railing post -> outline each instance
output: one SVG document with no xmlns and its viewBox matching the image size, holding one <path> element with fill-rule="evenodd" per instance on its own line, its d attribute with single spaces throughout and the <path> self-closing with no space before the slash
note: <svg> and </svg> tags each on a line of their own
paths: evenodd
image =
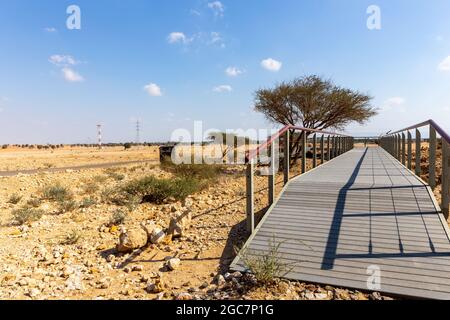
<svg viewBox="0 0 450 320">
<path fill-rule="evenodd" d="M 415 162 L 415 174 L 420 177 L 421 173 L 421 135 L 419 130 L 417 128 L 416 130 L 416 134 L 415 153 L 416 157 Z"/>
<path fill-rule="evenodd" d="M 313 136 L 313 144 L 312 142 L 313 146 L 313 167 L 314 169 L 317 165 L 317 154 L 316 149 L 317 137 L 315 133 Z"/>
<path fill-rule="evenodd" d="M 276 166 L 275 164 L 277 160 L 278 162 L 278 154 L 276 148 L 277 144 L 273 141 L 270 147 L 270 156 L 271 156 L 269 172 L 268 179 L 268 196 L 269 206 L 273 204 L 275 199 L 275 193 L 276 171 Z"/>
<path fill-rule="evenodd" d="M 306 154 L 307 142 L 306 131 L 303 131 L 302 134 L 302 153 L 301 168 L 301 172 L 302 174 L 306 172 Z"/>
<path fill-rule="evenodd" d="M 396 135 L 397 139 L 397 152 L 396 157 L 398 161 L 401 161 L 401 138 L 400 134 L 398 134 Z"/>
<path fill-rule="evenodd" d="M 392 137 L 392 156 L 395 157 L 396 157 L 396 151 L 397 153 L 396 148 L 397 144 L 396 143 L 396 137 L 394 134 Z"/>
<path fill-rule="evenodd" d="M 337 149 L 337 156 L 341 155 L 341 149 L 342 141 L 340 136 L 338 136 Z"/>
<path fill-rule="evenodd" d="M 408 160 L 408 169 L 411 170 L 412 170 L 412 136 L 409 130 L 407 133 L 407 141 L 408 139 L 407 145 L 407 150 L 408 156 L 407 154 Z"/>
<path fill-rule="evenodd" d="M 393 149 L 392 140 L 392 136 L 390 136 L 388 137 L 389 141 L 388 139 L 389 148 L 389 152 L 392 156 L 393 154 Z"/>
<path fill-rule="evenodd" d="M 402 132 L 401 137 L 401 161 L 404 166 L 406 163 L 405 145 L 405 136 L 404 132 Z"/>
<path fill-rule="evenodd" d="M 428 182 L 431 188 L 434 190 L 436 186 L 436 132 L 435 128 L 431 125 L 429 127 L 430 130 L 429 135 L 429 180 Z"/>
<path fill-rule="evenodd" d="M 443 213 L 446 219 L 450 218 L 449 217 L 449 213 L 450 191 L 450 147 L 448 143 L 442 137 L 442 149 L 443 153 L 442 164 L 442 205 L 441 205 Z"/>
<path fill-rule="evenodd" d="M 330 146 L 331 148 L 330 142 L 331 138 L 330 140 L 330 135 L 328 135 L 327 140 L 327 161 L 330 161 L 331 159 L 331 151 Z"/>
<path fill-rule="evenodd" d="M 323 164 L 325 160 L 324 145 L 324 135 L 322 134 L 320 142 L 321 156 L 321 164 Z"/>
<path fill-rule="evenodd" d="M 285 186 L 288 182 L 290 178 L 289 176 L 290 170 L 290 132 L 288 129 L 285 134 L 285 138 L 284 152 L 284 167 L 283 165 L 284 173 L 284 184 Z"/>
<path fill-rule="evenodd" d="M 253 180 L 254 174 L 254 159 L 251 159 L 247 165 L 246 172 L 246 209 L 247 231 L 250 235 L 253 233 L 255 225 L 254 216 L 254 178 Z"/>
</svg>

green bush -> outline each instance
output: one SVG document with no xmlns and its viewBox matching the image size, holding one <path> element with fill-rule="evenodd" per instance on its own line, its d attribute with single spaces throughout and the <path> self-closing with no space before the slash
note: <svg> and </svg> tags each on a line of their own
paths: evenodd
<svg viewBox="0 0 450 320">
<path fill-rule="evenodd" d="M 176 165 L 172 162 L 170 158 L 165 158 L 161 163 L 161 168 L 166 171 L 172 173 L 178 177 L 190 177 L 197 178 L 202 180 L 211 181 L 215 181 L 218 177 L 223 171 L 223 165 L 195 164 L 182 164 Z"/>
<path fill-rule="evenodd" d="M 31 222 L 39 220 L 43 215 L 44 214 L 43 210 L 33 208 L 25 207 L 23 208 L 17 209 L 12 211 L 12 214 L 14 222 L 20 225 Z"/>
<path fill-rule="evenodd" d="M 61 202 L 72 199 L 73 195 L 69 189 L 59 184 L 43 187 L 42 194 L 43 199 Z"/>
<path fill-rule="evenodd" d="M 9 203 L 14 204 L 18 204 L 21 200 L 23 197 L 23 196 L 16 193 L 15 193 L 11 195 L 8 201 Z"/>
<path fill-rule="evenodd" d="M 280 247 L 284 241 L 279 242 L 278 243 L 274 237 L 269 240 L 269 247 L 267 251 L 257 251 L 251 250 L 246 247 L 240 250 L 236 249 L 238 255 L 242 261 L 253 275 L 254 275 L 259 284 L 265 285 L 269 285 L 279 278 L 286 276 L 294 267 L 296 263 L 287 263 L 283 262 L 282 256 L 280 253 Z"/>
<path fill-rule="evenodd" d="M 184 200 L 189 195 L 198 191 L 202 188 L 202 184 L 197 178 L 187 177 L 172 179 L 160 179 L 152 176 L 148 176 L 140 179 L 131 181 L 122 188 L 122 192 L 129 195 L 140 197 L 142 202 L 161 203 L 165 200 L 172 198 L 176 200 Z"/>
</svg>

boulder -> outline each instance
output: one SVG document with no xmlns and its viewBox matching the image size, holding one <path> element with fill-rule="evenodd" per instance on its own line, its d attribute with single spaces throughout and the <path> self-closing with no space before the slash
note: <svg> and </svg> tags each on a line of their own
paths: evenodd
<svg viewBox="0 0 450 320">
<path fill-rule="evenodd" d="M 117 251 L 122 252 L 130 252 L 136 249 L 143 247 L 147 244 L 148 238 L 147 234 L 145 230 L 141 228 L 135 228 L 127 231 L 123 230 L 119 238 L 119 243 L 117 246 Z"/>
<path fill-rule="evenodd" d="M 172 258 L 168 260 L 166 264 L 169 269 L 173 271 L 174 270 L 178 268 L 181 262 L 182 261 L 178 258 Z"/>
<path fill-rule="evenodd" d="M 145 230 L 147 234 L 147 236 L 151 243 L 155 244 L 159 244 L 160 243 L 164 240 L 165 236 L 163 229 L 152 221 L 152 222 L 144 224 L 142 224 L 142 226 Z"/>
</svg>

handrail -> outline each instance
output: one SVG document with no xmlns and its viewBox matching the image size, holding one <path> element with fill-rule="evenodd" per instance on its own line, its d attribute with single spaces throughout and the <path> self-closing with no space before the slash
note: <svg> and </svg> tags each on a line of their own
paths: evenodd
<svg viewBox="0 0 450 320">
<path fill-rule="evenodd" d="M 319 141 L 321 158 L 321 165 L 326 161 L 328 161 L 352 149 L 354 145 L 354 141 L 352 137 L 344 134 L 290 125 L 287 125 L 269 138 L 267 141 L 261 144 L 256 148 L 248 152 L 246 156 L 246 202 L 247 230 L 250 235 L 255 230 L 254 199 L 255 188 L 254 187 L 254 178 L 255 168 L 257 164 L 254 160 L 262 151 L 270 147 L 270 165 L 268 169 L 268 202 L 270 207 L 275 201 L 275 183 L 277 170 L 278 166 L 276 164 L 279 160 L 278 145 L 273 143 L 283 135 L 285 136 L 285 148 L 283 158 L 284 162 L 283 169 L 284 184 L 286 185 L 290 179 L 290 130 L 297 130 L 314 133 L 313 140 L 314 147 L 312 151 L 313 155 L 313 169 L 317 166 L 317 133 L 322 134 Z M 301 153 L 301 173 L 307 172 L 306 159 L 306 153 L 307 139 L 306 134 L 303 134 L 301 143 L 303 148 Z M 326 139 L 324 135 L 329 135 Z"/>
<path fill-rule="evenodd" d="M 291 125 L 287 125 L 281 129 L 276 133 L 270 137 L 267 141 L 261 144 L 256 148 L 248 152 L 248 154 L 246 158 L 246 162 L 251 160 L 260 154 L 263 150 L 268 148 L 274 141 L 280 137 L 289 130 L 303 131 L 316 133 L 320 133 L 326 135 L 330 135 L 346 137 L 352 137 L 347 135 L 339 133 L 332 132 L 315 129 L 310 128 L 306 128 L 298 126 Z"/>
<path fill-rule="evenodd" d="M 428 120 L 408 127 L 403 129 L 392 132 L 388 132 L 380 137 L 380 145 L 389 153 L 400 161 L 411 170 L 413 161 L 412 158 L 412 149 L 413 139 L 410 131 L 415 129 L 415 174 L 420 177 L 422 173 L 421 152 L 421 144 L 422 140 L 419 128 L 429 125 L 429 129 L 428 168 L 428 185 L 434 190 L 437 184 L 436 173 L 437 143 L 437 132 L 441 136 L 442 144 L 442 152 L 441 203 L 442 212 L 447 220 L 450 214 L 450 135 L 444 130 L 433 120 Z"/>
<path fill-rule="evenodd" d="M 446 142 L 450 144 L 450 135 L 437 124 L 434 120 L 430 119 L 428 120 L 420 123 L 403 129 L 393 132 L 389 133 L 387 136 L 396 134 L 418 128 L 423 127 L 427 125 L 432 125 L 435 129 L 441 136 Z"/>
</svg>

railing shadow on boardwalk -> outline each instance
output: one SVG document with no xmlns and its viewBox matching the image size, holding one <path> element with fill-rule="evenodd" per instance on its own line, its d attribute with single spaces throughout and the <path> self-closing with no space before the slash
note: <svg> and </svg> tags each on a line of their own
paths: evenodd
<svg viewBox="0 0 450 320">
<path fill-rule="evenodd" d="M 368 149 L 366 148 L 345 186 L 340 189 L 337 200 L 329 233 L 321 266 L 321 270 L 329 270 L 333 269 L 335 260 L 340 258 L 343 259 L 386 258 L 429 257 L 446 257 L 450 256 L 450 252 L 436 252 L 434 245 L 425 223 L 424 222 L 425 231 L 427 235 L 430 251 L 428 252 L 404 252 L 404 248 L 399 230 L 398 231 L 398 253 L 373 253 L 373 244 L 371 235 L 369 235 L 368 253 L 350 253 L 338 254 L 337 251 L 340 230 L 344 214 L 347 196 L 349 191 L 378 190 L 390 190 L 392 198 L 395 196 L 391 192 L 396 189 L 411 189 L 414 194 L 414 189 L 427 187 L 423 185 L 377 187 L 373 186 L 369 187 L 352 187 L 361 169 L 362 164 L 367 154 Z M 404 212 L 395 212 L 395 207 L 393 212 L 376 214 L 377 217 L 382 216 L 390 216 L 394 215 L 396 218 L 400 216 L 406 216 L 419 215 L 423 216 L 430 215 L 435 215 L 436 211 Z M 372 217 L 372 213 L 366 213 L 362 214 L 352 214 L 351 216 L 345 215 L 348 219 L 355 217 Z"/>
<path fill-rule="evenodd" d="M 351 187 L 355 182 L 364 160 L 367 154 L 368 149 L 366 148 L 363 154 L 357 164 L 350 178 L 344 186 L 340 189 L 332 221 L 330 230 L 327 241 L 321 268 L 324 270 L 328 270 L 334 268 L 334 261 L 337 254 L 337 250 L 340 228 L 341 226 L 345 208 L 345 204 L 348 192 Z"/>
</svg>

